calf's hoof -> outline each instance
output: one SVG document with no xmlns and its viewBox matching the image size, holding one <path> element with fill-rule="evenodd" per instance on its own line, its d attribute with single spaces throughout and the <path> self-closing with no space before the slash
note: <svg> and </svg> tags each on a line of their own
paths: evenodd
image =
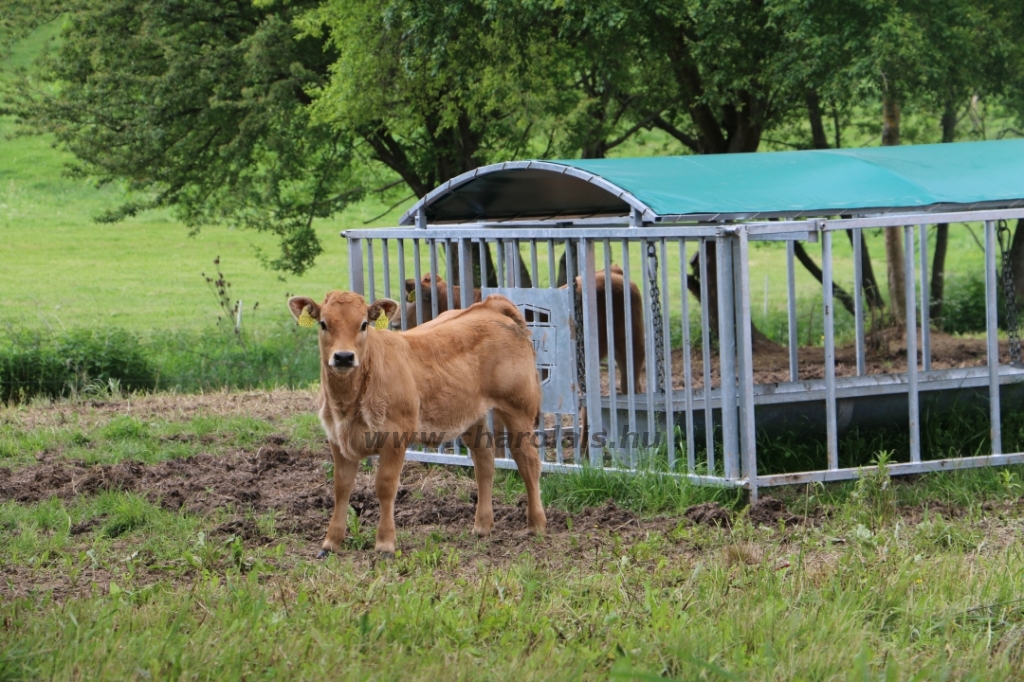
<svg viewBox="0 0 1024 682">
<path fill-rule="evenodd" d="M 321 548 L 316 556 L 317 559 L 324 559 L 328 557 L 333 553 L 331 549 L 325 548 Z"/>
<path fill-rule="evenodd" d="M 474 535 L 481 539 L 489 537 L 491 535 L 492 529 L 491 527 L 486 527 L 478 525 L 475 525 L 472 531 Z"/>
</svg>

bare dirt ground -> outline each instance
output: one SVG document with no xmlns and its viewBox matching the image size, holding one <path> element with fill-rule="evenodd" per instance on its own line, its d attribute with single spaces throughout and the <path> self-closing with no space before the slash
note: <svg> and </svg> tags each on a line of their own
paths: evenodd
<svg viewBox="0 0 1024 682">
<path fill-rule="evenodd" d="M 959 337 L 933 331 L 930 338 L 932 370 L 985 366 L 987 360 L 986 339 Z M 886 330 L 866 346 L 866 374 L 903 373 L 907 371 L 906 334 Z M 754 349 L 753 355 L 755 382 L 759 384 L 789 382 L 789 354 L 786 346 L 765 344 Z M 818 345 L 798 349 L 799 379 L 824 379 L 824 349 Z M 856 350 L 853 344 L 836 348 L 836 377 L 856 376 Z M 672 350 L 672 384 L 674 389 L 684 390 L 684 355 L 681 347 Z M 691 354 L 691 375 L 693 388 L 703 388 L 703 358 L 699 350 Z M 711 370 L 712 386 L 721 385 L 717 350 L 712 357 Z M 1000 361 L 1006 364 L 1010 362 L 1008 342 L 1002 341 L 1000 345 Z M 602 371 L 602 392 L 608 394 L 608 377 L 606 371 Z M 646 388 L 646 372 L 641 370 L 642 386 Z M 918 338 L 918 357 L 920 357 L 922 341 Z"/>
</svg>

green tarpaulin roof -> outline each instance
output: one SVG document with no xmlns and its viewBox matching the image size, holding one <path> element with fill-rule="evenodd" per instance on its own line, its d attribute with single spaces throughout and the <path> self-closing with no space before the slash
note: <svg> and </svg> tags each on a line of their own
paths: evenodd
<svg viewBox="0 0 1024 682">
<path fill-rule="evenodd" d="M 632 208 L 642 212 L 645 220 L 697 217 L 731 218 L 814 215 L 895 210 L 1024 205 L 1024 139 L 1009 140 L 871 148 L 690 156 L 510 162 L 483 167 L 453 179 L 427 195 L 402 218 L 403 225 L 413 222 L 418 209 L 423 208 L 429 222 L 616 216 L 628 215 Z"/>
</svg>

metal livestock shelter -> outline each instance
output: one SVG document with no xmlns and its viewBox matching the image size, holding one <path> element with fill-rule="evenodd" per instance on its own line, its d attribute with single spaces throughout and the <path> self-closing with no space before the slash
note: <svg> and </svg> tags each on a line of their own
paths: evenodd
<svg viewBox="0 0 1024 682">
<path fill-rule="evenodd" d="M 1008 351 L 1000 358 L 997 287 L 1013 293 L 1012 274 L 997 261 L 1007 220 L 1024 218 L 1024 139 L 898 147 L 649 158 L 510 162 L 486 166 L 452 179 L 425 196 L 402 217 L 398 228 L 347 230 L 351 288 L 372 300 L 380 296 L 402 299 L 400 326 L 404 329 L 474 300 L 472 286 L 438 288 L 441 280 L 459 285 L 461 273 L 471 273 L 482 294 L 503 292 L 522 309 L 531 328 L 544 390 L 543 414 L 537 434 L 546 471 L 565 471 L 582 466 L 631 469 L 657 458 L 665 469 L 698 483 L 748 488 L 753 499 L 761 487 L 852 479 L 873 467 L 854 466 L 838 440 L 845 429 L 901 424 L 909 445 L 887 469 L 893 475 L 1024 462 L 1024 453 L 1003 453 L 1000 410 L 1021 408 L 1024 380 L 1015 320 L 1008 324 Z M 934 367 L 931 339 L 927 224 L 980 223 L 984 230 L 985 360 L 976 366 Z M 901 229 L 905 252 L 906 368 L 893 368 L 892 358 L 871 364 L 876 340 L 865 299 L 865 230 Z M 987 403 L 990 425 L 987 454 L 955 456 L 922 448 L 922 419 L 965 404 Z M 786 290 L 785 322 L 779 322 L 782 364 L 774 371 L 757 369 L 757 363 L 770 355 L 755 336 L 751 257 L 767 262 Z M 837 277 L 852 287 L 852 322 L 831 294 L 798 318 L 794 253 L 810 242 L 820 245 L 820 292 L 834 292 Z M 787 431 L 823 439 L 820 465 L 807 471 L 779 471 L 758 461 L 757 440 Z M 410 447 L 410 460 L 471 466 L 466 449 L 458 441 L 437 449 Z M 629 294 L 615 299 L 612 265 L 620 265 L 622 291 L 640 290 L 639 307 Z M 839 315 L 851 345 L 837 361 L 836 328 Z M 798 345 L 798 334 L 812 335 L 819 328 L 824 351 Z M 628 321 L 643 317 L 643 339 L 628 332 Z M 605 329 L 608 369 L 602 370 L 599 342 Z M 763 311 L 767 320 L 769 277 L 766 273 Z M 515 467 L 507 455 L 497 466 Z"/>
</svg>

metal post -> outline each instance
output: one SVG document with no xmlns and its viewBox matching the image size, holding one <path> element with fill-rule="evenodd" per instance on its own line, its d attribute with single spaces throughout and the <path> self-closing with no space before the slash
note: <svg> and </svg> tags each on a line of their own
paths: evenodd
<svg viewBox="0 0 1024 682">
<path fill-rule="evenodd" d="M 389 239 L 382 239 L 382 245 L 384 289 L 384 297 L 389 299 L 392 297 L 391 292 L 390 269 L 390 264 Z"/>
<path fill-rule="evenodd" d="M 423 324 L 423 306 L 422 302 L 423 298 L 420 245 L 420 239 L 413 239 L 414 275 L 415 306 L 416 314 L 416 322 L 418 326 Z"/>
<path fill-rule="evenodd" d="M 565 248 L 567 282 L 571 292 L 578 272 L 576 254 L 576 240 L 565 239 Z M 578 465 L 582 463 L 581 458 L 581 440 L 582 432 L 579 412 L 577 408 L 573 414 L 573 431 L 577 437 L 573 439 L 574 444 L 573 451 L 573 463 Z M 573 293 L 571 297 L 574 314 L 574 320 L 577 319 L 575 315 L 576 297 Z M 580 360 L 574 351 L 574 361 L 577 371 L 580 366 Z M 576 334 L 585 333 L 583 329 L 576 329 Z M 584 374 L 586 374 L 585 359 L 584 357 Z M 574 343 L 574 350 L 579 347 L 578 346 Z M 577 391 L 580 388 L 577 383 Z"/>
<path fill-rule="evenodd" d="M 429 254 L 431 281 L 430 283 L 431 299 L 431 319 L 436 319 L 439 313 L 438 288 L 437 286 L 439 273 L 437 250 L 437 243 L 435 239 L 429 239 Z"/>
<path fill-rule="evenodd" d="M 362 295 L 364 294 L 364 278 L 362 256 L 362 239 L 349 239 L 348 244 L 349 272 L 349 289 L 355 293 Z"/>
<path fill-rule="evenodd" d="M 830 470 L 838 469 L 838 449 L 835 360 L 832 243 L 832 232 L 821 231 L 822 252 L 823 313 L 824 318 L 826 402 L 827 448 L 828 466 Z"/>
<path fill-rule="evenodd" d="M 472 240 L 463 238 L 458 240 L 458 254 L 460 278 L 460 304 L 463 309 L 468 308 L 473 302 L 473 288 L 472 269 L 473 267 Z"/>
<path fill-rule="evenodd" d="M 657 341 L 654 337 L 654 325 L 651 285 L 652 264 L 648 255 L 648 249 L 651 243 L 648 239 L 641 242 L 643 296 L 645 310 L 643 317 L 645 325 L 645 340 L 646 408 L 645 443 L 652 446 L 656 445 L 657 423 L 655 416 L 655 398 L 658 388 L 656 353 L 655 348 Z M 647 319 L 652 320 L 648 326 Z"/>
<path fill-rule="evenodd" d="M 404 239 L 397 239 L 398 249 L 399 283 L 399 291 L 401 292 L 400 311 L 401 329 L 404 330 L 408 329 L 408 320 L 407 315 L 406 304 L 408 294 L 405 290 L 405 258 Z"/>
<path fill-rule="evenodd" d="M 922 369 L 927 372 L 931 370 L 930 339 L 930 284 L 928 278 L 927 226 L 922 223 L 919 227 L 920 273 L 920 290 L 922 349 Z"/>
<path fill-rule="evenodd" d="M 999 362 L 997 303 L 996 250 L 996 221 L 985 221 L 985 257 L 987 360 L 989 375 L 990 420 L 991 454 L 1002 454 L 1000 402 Z"/>
<path fill-rule="evenodd" d="M 787 286 L 788 330 L 790 381 L 794 382 L 799 381 L 798 346 L 797 310 L 796 303 L 794 254 L 795 247 L 793 241 L 787 239 L 786 246 Z"/>
<path fill-rule="evenodd" d="M 863 235 L 861 229 L 853 229 L 854 268 L 854 295 L 855 317 L 855 339 L 857 376 L 864 376 L 866 368 L 865 335 L 863 301 Z"/>
<path fill-rule="evenodd" d="M 446 273 L 448 280 L 448 285 L 446 288 L 448 309 L 451 310 L 455 308 L 454 295 L 454 287 L 457 282 L 454 274 L 452 248 L 452 241 L 446 238 L 444 244 Z M 460 289 L 467 289 L 463 285 Z"/>
<path fill-rule="evenodd" d="M 695 470 L 695 454 L 692 384 L 690 325 L 686 239 L 679 239 L 679 250 L 681 269 L 682 319 L 681 325 L 684 377 L 685 424 L 687 457 L 687 471 L 692 474 Z"/>
<path fill-rule="evenodd" d="M 751 502 L 757 501 L 758 495 L 756 456 L 756 434 L 753 386 L 754 386 L 753 372 L 749 264 L 748 234 L 745 228 L 740 227 L 737 237 L 734 241 L 734 257 L 736 305 L 737 310 L 736 323 L 738 342 L 738 367 L 740 410 L 740 447 L 742 459 L 742 475 L 747 476 Z"/>
<path fill-rule="evenodd" d="M 596 274 L 594 239 L 582 239 L 579 243 L 579 267 L 582 281 L 583 317 L 585 340 L 585 366 L 587 386 L 588 449 L 591 466 L 603 466 L 603 449 L 590 446 L 595 434 L 601 434 L 602 438 L 607 435 L 603 427 L 601 396 L 601 379 L 599 350 L 597 342 L 600 322 L 597 313 Z"/>
<path fill-rule="evenodd" d="M 366 240 L 367 264 L 367 275 L 369 294 L 369 300 L 371 303 L 376 300 L 374 251 L 373 247 L 374 241 L 373 239 Z"/>
<path fill-rule="evenodd" d="M 671 297 L 669 291 L 668 265 L 666 240 L 662 238 L 660 242 L 661 278 L 661 287 L 663 294 L 662 308 L 663 314 L 662 326 L 663 332 L 663 354 L 665 359 L 664 374 L 664 392 L 667 458 L 670 470 L 675 471 L 675 422 L 673 396 L 672 355 L 670 326 Z M 681 293 L 685 296 L 685 290 Z"/>
<path fill-rule="evenodd" d="M 624 325 L 626 340 L 627 398 L 628 421 L 629 433 L 635 439 L 638 432 L 636 418 L 636 373 L 640 369 L 634 366 L 634 342 L 632 331 L 632 304 L 630 274 L 629 240 L 622 239 L 624 302 Z M 628 441 L 628 452 L 631 466 L 635 465 L 632 441 Z"/>
<path fill-rule="evenodd" d="M 739 464 L 739 438 L 737 416 L 736 326 L 732 237 L 723 236 L 716 239 L 717 276 L 720 358 L 721 404 L 724 472 L 727 479 L 736 479 L 740 477 Z"/>
<path fill-rule="evenodd" d="M 603 245 L 604 267 L 605 303 L 606 313 L 605 317 L 607 345 L 607 360 L 609 383 L 609 418 L 612 437 L 618 439 L 619 429 L 617 402 L 617 374 L 625 372 L 625 368 L 617 368 L 616 357 L 616 346 L 614 318 L 613 291 L 611 275 L 611 249 L 609 240 L 604 240 Z M 628 324 L 624 319 L 623 325 Z M 556 281 L 552 276 L 552 282 Z"/>
<path fill-rule="evenodd" d="M 704 410 L 706 437 L 707 475 L 714 475 L 715 469 L 715 449 L 713 415 L 711 399 L 711 353 L 710 330 L 710 308 L 708 278 L 706 239 L 701 237 L 699 244 L 700 291 L 701 295 L 702 358 L 704 397 Z"/>
<path fill-rule="evenodd" d="M 909 430 L 910 434 L 910 462 L 915 463 L 921 462 L 918 377 L 917 340 L 917 324 L 915 293 L 915 265 L 914 232 L 913 226 L 908 225 L 904 227 L 905 255 L 905 309 L 906 321 Z"/>
</svg>

